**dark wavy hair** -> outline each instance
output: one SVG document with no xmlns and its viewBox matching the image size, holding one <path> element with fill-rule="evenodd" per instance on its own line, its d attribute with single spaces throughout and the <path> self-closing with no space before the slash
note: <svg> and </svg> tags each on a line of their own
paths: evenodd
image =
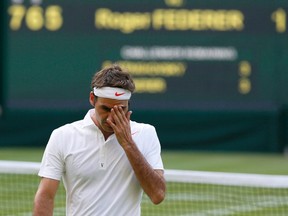
<svg viewBox="0 0 288 216">
<path fill-rule="evenodd" d="M 115 64 L 112 65 L 107 67 L 106 67 L 98 72 L 95 73 L 92 79 L 91 84 L 91 91 L 92 89 L 92 92 L 94 87 L 98 88 L 105 87 L 115 87 L 122 88 L 128 90 L 132 93 L 135 91 L 135 85 L 133 80 L 131 76 L 128 72 L 129 71 L 124 71 L 119 65 Z"/>
</svg>

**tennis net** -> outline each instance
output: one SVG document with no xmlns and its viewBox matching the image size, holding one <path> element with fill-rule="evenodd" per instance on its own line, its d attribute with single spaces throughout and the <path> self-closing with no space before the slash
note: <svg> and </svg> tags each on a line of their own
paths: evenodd
<svg viewBox="0 0 288 216">
<path fill-rule="evenodd" d="M 144 194 L 142 202 L 142 216 L 211 216 L 283 216 L 288 214 L 288 176 L 280 175 L 271 175 L 228 173 L 174 170 L 165 170 L 165 176 L 167 183 L 167 194 L 164 202 L 156 206 L 151 203 L 148 197 Z M 34 196 L 39 183 L 39 178 L 36 176 L 40 166 L 40 163 L 24 162 L 0 161 L 0 216 L 25 216 L 31 215 Z M 54 213 L 55 216 L 61 216 L 65 215 L 65 191 L 62 184 L 57 194 Z"/>
</svg>

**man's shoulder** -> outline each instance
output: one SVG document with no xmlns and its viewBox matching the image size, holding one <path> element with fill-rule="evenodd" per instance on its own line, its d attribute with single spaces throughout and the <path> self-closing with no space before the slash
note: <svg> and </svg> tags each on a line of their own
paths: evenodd
<svg viewBox="0 0 288 216">
<path fill-rule="evenodd" d="M 89 116 L 89 110 L 88 112 L 85 116 L 84 119 L 76 120 L 72 122 L 64 124 L 65 125 L 60 126 L 53 131 L 70 131 L 79 130 L 86 127 L 87 126 L 91 125 L 92 123 L 92 121 Z"/>
<path fill-rule="evenodd" d="M 55 133 L 67 133 L 72 132 L 83 127 L 84 123 L 83 120 L 78 120 L 76 121 L 62 125 L 63 126 L 60 126 L 52 131 Z"/>
<path fill-rule="evenodd" d="M 140 131 L 145 130 L 150 130 L 148 129 L 152 130 L 155 130 L 155 127 L 152 125 L 148 123 L 140 123 L 135 121 L 131 121 L 130 123 L 132 131 L 133 130 L 142 130 Z"/>
</svg>

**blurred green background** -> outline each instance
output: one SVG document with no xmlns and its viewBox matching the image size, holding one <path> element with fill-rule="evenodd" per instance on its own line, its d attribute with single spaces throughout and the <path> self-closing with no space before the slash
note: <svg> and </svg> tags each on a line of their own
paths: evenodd
<svg viewBox="0 0 288 216">
<path fill-rule="evenodd" d="M 1 1 L 1 40 L 0 103 L 1 107 L 0 128 L 0 147 L 35 147 L 44 148 L 53 129 L 67 123 L 83 118 L 90 106 L 88 100 L 90 80 L 93 74 L 109 62 L 116 62 L 128 68 L 142 92 L 136 92 L 131 102 L 132 120 L 153 124 L 156 128 L 163 150 L 272 153 L 283 154 L 287 145 L 288 103 L 287 89 L 288 75 L 288 53 L 287 20 L 288 2 L 279 0 L 274 1 L 202 0 L 152 0 L 143 2 L 107 0 L 103 2 L 71 0 L 31 1 Z M 122 29 L 134 27 L 133 31 L 127 32 Z"/>
</svg>

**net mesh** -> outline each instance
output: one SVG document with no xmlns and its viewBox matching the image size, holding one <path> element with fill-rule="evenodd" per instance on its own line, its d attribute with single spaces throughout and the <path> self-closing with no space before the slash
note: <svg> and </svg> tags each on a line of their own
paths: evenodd
<svg viewBox="0 0 288 216">
<path fill-rule="evenodd" d="M 165 176 L 167 183 L 167 191 L 165 200 L 159 205 L 153 205 L 147 196 L 144 194 L 142 202 L 142 216 L 186 216 L 190 215 L 197 216 L 257 216 L 283 216 L 288 214 L 288 176 L 270 175 L 239 174 L 172 170 L 165 170 Z M 39 179 L 36 175 L 41 164 L 37 163 L 21 162 L 0 161 L 0 216 L 25 216 L 31 215 L 33 204 L 33 199 L 39 183 Z M 54 213 L 55 216 L 65 215 L 65 191 L 63 185 L 61 185 L 56 197 Z"/>
</svg>

